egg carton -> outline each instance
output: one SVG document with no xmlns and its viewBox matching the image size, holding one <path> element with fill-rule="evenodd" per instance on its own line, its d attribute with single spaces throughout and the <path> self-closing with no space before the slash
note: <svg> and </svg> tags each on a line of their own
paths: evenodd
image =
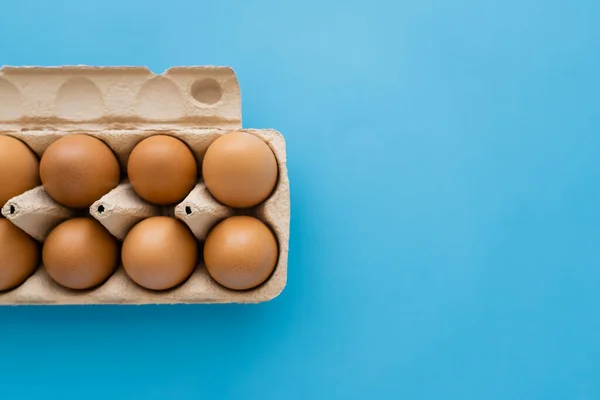
<svg viewBox="0 0 600 400">
<path fill-rule="evenodd" d="M 53 281 L 42 265 L 19 287 L 0 294 L 0 304 L 140 304 L 211 303 L 257 303 L 270 300 L 279 295 L 286 285 L 290 214 L 290 193 L 286 162 L 286 151 L 284 137 L 275 130 L 242 129 L 240 88 L 234 71 L 227 67 L 174 67 L 157 76 L 143 67 L 3 67 L 0 71 L 0 134 L 13 136 L 24 142 L 40 157 L 52 142 L 63 136 L 73 134 L 87 134 L 103 140 L 117 155 L 124 178 L 119 185 L 94 203 L 86 213 L 104 225 L 120 241 L 135 224 L 145 218 L 158 215 L 174 216 L 187 224 L 201 244 L 214 224 L 227 217 L 238 214 L 253 215 L 265 222 L 273 231 L 279 246 L 278 262 L 271 278 L 256 288 L 244 291 L 229 290 L 215 282 L 206 271 L 199 251 L 199 264 L 188 280 L 176 288 L 165 291 L 152 291 L 135 284 L 120 266 L 104 284 L 91 290 L 77 291 L 65 288 Z M 220 136 L 230 131 L 244 131 L 260 137 L 272 148 L 278 163 L 279 175 L 275 189 L 266 201 L 249 210 L 237 210 L 224 206 L 212 197 L 201 180 L 180 204 L 166 207 L 151 204 L 138 197 L 125 177 L 128 157 L 137 143 L 150 136 L 160 134 L 173 136 L 185 142 L 193 152 L 200 168 L 205 153 L 210 144 Z M 2 209 L 3 216 L 42 243 L 51 230 L 62 221 L 81 214 L 81 210 L 72 210 L 57 203 L 39 186 L 9 200 Z"/>
</svg>

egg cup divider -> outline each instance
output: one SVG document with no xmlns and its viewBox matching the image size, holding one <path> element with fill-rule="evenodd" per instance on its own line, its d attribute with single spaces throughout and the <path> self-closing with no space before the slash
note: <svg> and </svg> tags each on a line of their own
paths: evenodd
<svg viewBox="0 0 600 400">
<path fill-rule="evenodd" d="M 10 291 L 0 293 L 0 304 L 140 304 L 211 303 L 257 303 L 274 299 L 286 286 L 290 214 L 290 197 L 284 137 L 275 130 L 241 129 L 241 93 L 235 74 L 229 67 L 174 67 L 157 76 L 144 67 L 3 67 L 0 71 L 0 133 L 16 137 L 24 142 L 40 157 L 50 144 L 63 135 L 83 133 L 98 137 L 113 149 L 124 172 L 128 157 L 134 146 L 145 138 L 157 134 L 171 135 L 184 141 L 195 154 L 199 167 L 208 146 L 218 137 L 229 131 L 245 131 L 261 137 L 273 150 L 279 166 L 279 177 L 275 190 L 267 200 L 250 210 L 243 211 L 259 218 L 271 227 L 279 243 L 279 257 L 275 271 L 267 281 L 259 287 L 245 291 L 233 291 L 220 286 L 208 274 L 201 263 L 186 282 L 174 289 L 157 292 L 142 288 L 131 281 L 120 266 L 104 284 L 92 290 L 75 291 L 64 288 L 53 281 L 42 266 L 22 285 Z M 93 204 L 88 213 L 98 220 L 117 238 L 122 239 L 131 227 L 144 218 L 155 215 L 171 215 L 185 222 L 201 243 L 212 226 L 226 217 L 239 212 L 221 204 L 211 197 L 201 180 L 181 203 L 170 207 L 160 207 L 147 203 L 136 195 L 124 178 L 121 184 Z M 43 241 L 53 227 L 64 220 L 73 216 L 74 212 L 53 201 L 40 186 L 9 200 L 2 211 L 7 218 L 39 241 Z"/>
</svg>

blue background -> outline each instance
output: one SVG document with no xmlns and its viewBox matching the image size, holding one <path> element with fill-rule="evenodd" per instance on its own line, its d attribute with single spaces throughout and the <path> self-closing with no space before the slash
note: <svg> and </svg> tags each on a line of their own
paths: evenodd
<svg viewBox="0 0 600 400">
<path fill-rule="evenodd" d="M 600 246 L 600 34 L 598 1 L 535 0 L 313 1 L 53 1 L 3 1 L 0 13 L 0 65 L 146 65 L 158 73 L 173 65 L 209 64 L 234 66 L 242 86 L 244 127 L 279 129 L 286 136 L 293 198 L 288 287 L 278 299 L 259 306 L 36 307 L 0 308 L 0 377 L 2 397 L 107 397 L 123 399 L 257 398 L 262 399 L 600 399 Z"/>
</svg>

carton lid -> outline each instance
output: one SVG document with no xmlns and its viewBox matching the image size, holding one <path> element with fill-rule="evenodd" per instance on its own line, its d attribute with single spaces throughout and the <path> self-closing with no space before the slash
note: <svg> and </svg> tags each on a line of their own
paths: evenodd
<svg viewBox="0 0 600 400">
<path fill-rule="evenodd" d="M 102 67 L 80 66 L 40 67 L 19 67 L 5 66 L 0 69 L 0 130 L 8 131 L 17 127 L 37 129 L 51 127 L 95 129 L 110 126 L 122 129 L 138 129 L 150 124 L 156 129 L 180 126 L 202 128 L 241 129 L 241 95 L 236 75 L 231 67 L 207 66 L 173 67 L 161 74 L 155 74 L 146 67 Z"/>
</svg>

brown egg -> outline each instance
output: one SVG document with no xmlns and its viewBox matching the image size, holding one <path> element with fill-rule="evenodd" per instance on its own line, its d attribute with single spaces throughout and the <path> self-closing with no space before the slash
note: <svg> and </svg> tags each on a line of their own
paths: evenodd
<svg viewBox="0 0 600 400">
<path fill-rule="evenodd" d="M 97 286 L 107 280 L 115 269 L 118 263 L 119 253 L 117 240 L 96 220 L 89 218 L 74 218 L 63 222 L 51 231 L 44 244 L 42 253 L 43 263 L 49 275 L 58 283 L 70 289 L 87 289 Z"/>
<path fill-rule="evenodd" d="M 2 218 L 0 221 L 0 291 L 11 289 L 23 283 L 35 270 L 39 264 L 40 255 L 38 243 L 19 228 L 12 224 L 9 220 Z"/>
<path fill-rule="evenodd" d="M 271 149 L 263 140 L 252 134 L 241 132 L 233 132 L 221 136 L 210 145 L 203 160 L 202 171 L 203 178 L 210 193 L 218 200 L 228 206 L 239 208 L 245 208 L 254 206 L 262 202 L 270 195 L 274 188 L 277 180 L 278 170 L 276 159 Z"/>
<path fill-rule="evenodd" d="M 204 244 L 204 261 L 210 275 L 219 283 L 228 288 L 236 290 L 243 290 L 255 287 L 264 282 L 272 273 L 276 265 L 278 257 L 278 247 L 276 239 L 270 229 L 262 222 L 254 217 L 244 216 L 233 216 L 222 221 L 211 230 Z"/>
<path fill-rule="evenodd" d="M 187 196 L 196 184 L 198 172 L 196 160 L 192 152 L 185 143 L 173 137 L 164 135 L 157 135 L 145 139 L 135 146 L 129 158 L 127 168 L 128 177 L 133 188 L 139 196 L 149 202 L 161 205 L 173 204 L 182 200 Z"/>
<path fill-rule="evenodd" d="M 141 286 L 153 290 L 164 290 L 172 288 L 185 281 L 191 274 L 196 266 L 197 254 L 197 243 L 195 238 L 188 227 L 180 221 L 169 217 L 160 216 L 146 219 L 134 226 L 125 238 L 122 249 L 122 261 L 126 272 L 132 280 Z"/>
<path fill-rule="evenodd" d="M 40 184 L 39 169 L 39 164 L 37 156 L 29 147 L 19 140 L 10 136 L 0 135 L 0 207 L 3 207 L 8 200 L 33 188 Z"/>
<path fill-rule="evenodd" d="M 120 169 L 118 161 L 111 149 L 101 140 L 88 135 L 78 134 L 62 137 L 51 144 L 43 154 L 40 163 L 40 174 L 42 183 L 50 196 L 58 202 L 66 206 L 76 208 L 86 208 L 118 185 L 120 178 Z"/>
</svg>

